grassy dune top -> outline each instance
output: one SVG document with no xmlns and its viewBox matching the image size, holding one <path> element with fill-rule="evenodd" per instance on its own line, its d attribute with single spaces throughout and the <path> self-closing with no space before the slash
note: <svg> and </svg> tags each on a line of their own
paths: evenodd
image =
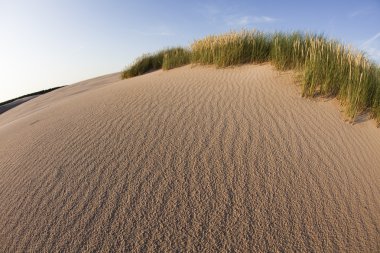
<svg viewBox="0 0 380 253">
<path fill-rule="evenodd" d="M 346 108 L 347 115 L 352 118 L 364 111 L 369 111 L 380 126 L 380 70 L 379 66 L 367 59 L 363 53 L 337 41 L 329 39 L 321 35 L 309 34 L 297 32 L 293 33 L 266 33 L 255 31 L 241 31 L 209 36 L 193 42 L 190 49 L 182 48 L 171 48 L 152 54 L 144 55 L 136 60 L 133 64 L 125 69 L 122 75 L 123 79 L 140 75 L 158 69 L 171 69 L 192 63 L 197 64 L 211 64 L 221 67 L 225 67 L 251 63 L 271 62 L 278 70 L 294 70 L 301 75 L 302 93 L 305 97 L 324 96 L 337 97 Z"/>
</svg>

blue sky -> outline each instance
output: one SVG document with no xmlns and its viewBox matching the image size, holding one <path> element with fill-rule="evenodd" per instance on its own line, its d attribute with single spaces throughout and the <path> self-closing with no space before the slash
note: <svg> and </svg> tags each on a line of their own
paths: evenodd
<svg viewBox="0 0 380 253">
<path fill-rule="evenodd" d="M 124 1 L 54 0 L 38 1 L 0 0 L 0 101 L 43 89 L 72 83 L 100 75 L 120 71 L 142 53 L 150 52 L 170 46 L 189 45 L 194 40 L 209 34 L 215 34 L 245 28 L 266 31 L 302 31 L 323 33 L 327 36 L 352 45 L 367 52 L 369 57 L 380 64 L 380 0 L 334 1 L 279 1 L 171 1 L 167 0 L 153 1 Z"/>
</svg>

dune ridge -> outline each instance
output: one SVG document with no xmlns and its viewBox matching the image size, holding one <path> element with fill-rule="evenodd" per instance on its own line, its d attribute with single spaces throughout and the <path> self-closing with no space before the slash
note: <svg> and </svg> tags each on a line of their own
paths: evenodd
<svg viewBox="0 0 380 253">
<path fill-rule="evenodd" d="M 293 80 L 292 72 L 279 73 L 269 64 L 224 69 L 186 66 L 166 72 L 160 71 L 121 81 L 117 74 L 90 80 L 57 90 L 29 101 L 5 113 L 0 116 L 0 251 L 81 251 L 176 252 L 273 252 L 282 251 L 317 252 L 326 251 L 379 252 L 380 245 L 380 132 L 370 121 L 354 125 L 345 123 L 336 107 L 330 103 L 320 103 L 302 98 Z"/>
</svg>

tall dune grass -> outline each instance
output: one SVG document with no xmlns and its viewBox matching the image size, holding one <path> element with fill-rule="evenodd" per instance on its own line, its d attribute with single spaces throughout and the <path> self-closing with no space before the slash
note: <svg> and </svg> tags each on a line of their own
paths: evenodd
<svg viewBox="0 0 380 253">
<path fill-rule="evenodd" d="M 141 75 L 147 73 L 151 71 L 157 70 L 162 68 L 163 59 L 164 55 L 164 51 L 159 51 L 159 52 L 152 54 L 146 54 L 142 56 L 135 60 L 135 62 L 130 66 L 125 69 L 122 73 L 122 78 L 129 78 Z"/>
<path fill-rule="evenodd" d="M 260 32 L 252 32 L 244 31 L 240 33 L 233 32 L 216 36 L 209 36 L 201 40 L 197 40 L 191 45 L 192 55 L 192 63 L 209 64 L 214 64 L 220 67 L 224 67 L 249 63 L 261 63 L 269 60 L 271 45 L 271 36 Z"/>
<path fill-rule="evenodd" d="M 179 67 L 190 63 L 191 52 L 187 49 L 179 47 L 175 48 L 173 48 L 169 50 L 167 50 L 164 54 L 162 69 L 167 70 Z"/>
<path fill-rule="evenodd" d="M 304 96 L 313 96 L 317 95 L 330 96 L 337 96 L 347 107 L 347 112 L 349 116 L 353 118 L 360 112 L 368 108 L 372 109 L 375 117 L 380 121 L 377 111 L 379 110 L 378 100 L 379 100 L 378 90 L 380 86 L 379 66 L 369 61 L 362 53 L 351 48 L 336 41 L 327 39 L 320 35 L 314 35 L 294 33 L 288 36 L 281 34 L 275 34 L 272 50 L 272 61 L 277 68 L 282 69 L 294 69 L 299 71 L 303 74 L 302 91 Z"/>
<path fill-rule="evenodd" d="M 253 63 L 271 62 L 278 70 L 294 70 L 300 73 L 302 77 L 302 95 L 308 97 L 319 95 L 332 97 L 337 96 L 346 107 L 348 115 L 353 118 L 363 111 L 369 110 L 380 125 L 380 67 L 367 59 L 362 52 L 353 49 L 337 41 L 327 39 L 322 35 L 309 34 L 297 32 L 293 33 L 264 33 L 256 31 L 242 31 L 240 32 L 230 32 L 225 34 L 208 36 L 202 39 L 194 41 L 191 46 L 191 50 L 180 48 L 175 48 L 164 50 L 152 55 L 146 55 L 138 59 L 134 64 L 124 71 L 123 78 L 127 78 L 161 68 L 169 69 L 185 65 L 189 63 L 202 64 L 211 64 L 221 67 Z"/>
<path fill-rule="evenodd" d="M 126 68 L 122 73 L 122 78 L 129 78 L 141 75 L 155 70 L 164 69 L 168 70 L 173 68 L 182 66 L 190 63 L 190 54 L 189 50 L 179 47 L 171 48 L 159 51 L 155 53 L 151 54 L 146 54 L 136 59 L 134 63 Z"/>
</svg>

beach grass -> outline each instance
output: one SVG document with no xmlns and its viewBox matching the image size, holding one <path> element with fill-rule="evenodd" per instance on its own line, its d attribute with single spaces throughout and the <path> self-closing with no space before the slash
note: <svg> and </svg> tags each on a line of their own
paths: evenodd
<svg viewBox="0 0 380 253">
<path fill-rule="evenodd" d="M 190 51 L 187 49 L 179 47 L 164 49 L 152 54 L 146 54 L 136 59 L 134 63 L 126 68 L 122 73 L 122 77 L 123 79 L 137 76 L 153 71 L 157 70 L 162 69 L 168 70 L 173 68 L 182 66 L 190 63 Z"/>
<path fill-rule="evenodd" d="M 158 69 L 170 69 L 191 63 L 196 64 L 210 64 L 219 67 L 225 67 L 251 63 L 271 62 L 278 70 L 295 70 L 302 78 L 302 94 L 306 97 L 322 96 L 337 97 L 345 107 L 348 116 L 354 118 L 360 113 L 368 109 L 380 125 L 380 69 L 378 65 L 370 61 L 363 53 L 348 46 L 338 41 L 329 39 L 322 35 L 298 32 L 290 33 L 265 33 L 257 31 L 248 31 L 244 30 L 239 32 L 231 32 L 219 35 L 213 35 L 194 41 L 189 49 L 179 47 L 162 50 L 154 54 L 144 55 L 137 60 L 123 72 L 122 77 L 127 78 L 143 74 Z"/>
<path fill-rule="evenodd" d="M 190 62 L 191 53 L 189 49 L 178 47 L 176 48 L 172 48 L 168 50 L 165 51 L 163 60 L 162 69 L 167 70 L 183 66 L 189 64 Z"/>
<path fill-rule="evenodd" d="M 191 45 L 192 57 L 191 59 L 193 63 L 206 64 L 213 64 L 219 67 L 224 67 L 249 63 L 260 63 L 269 61 L 271 46 L 271 36 L 260 32 L 252 32 L 244 31 L 239 33 L 231 32 L 226 34 L 209 36 L 201 40 L 197 40 Z"/>
<path fill-rule="evenodd" d="M 125 69 L 122 73 L 122 77 L 123 79 L 138 76 L 147 73 L 151 71 L 157 70 L 162 68 L 164 54 L 163 50 L 153 54 L 146 54 L 136 59 L 134 63 Z"/>
</svg>

